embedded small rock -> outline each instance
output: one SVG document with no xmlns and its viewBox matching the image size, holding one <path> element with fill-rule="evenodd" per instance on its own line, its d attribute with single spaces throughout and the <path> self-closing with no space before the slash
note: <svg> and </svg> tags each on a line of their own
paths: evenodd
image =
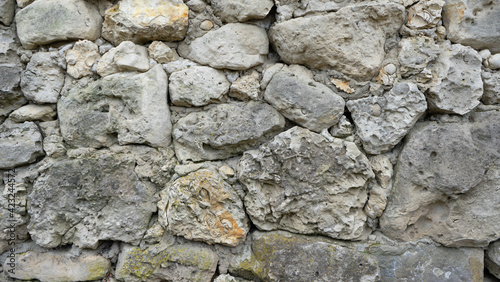
<svg viewBox="0 0 500 282">
<path fill-rule="evenodd" d="M 95 43 L 87 40 L 82 40 L 84 41 L 79 41 L 74 45 L 72 49 L 68 50 L 66 54 L 67 69 L 67 73 L 73 77 L 77 79 L 88 75 L 92 73 L 91 70 L 93 66 L 97 61 L 101 57 L 99 52 L 98 47 Z"/>
<path fill-rule="evenodd" d="M 443 6 L 446 2 L 443 0 L 422 0 L 408 9 L 408 20 L 406 24 L 408 27 L 416 29 L 424 29 L 433 28 L 437 26 L 441 19 L 441 14 Z"/>
<path fill-rule="evenodd" d="M 7 26 L 11 25 L 12 22 L 14 18 L 15 8 L 16 8 L 16 4 L 14 0 L 0 0 L 0 23 L 1 23 Z"/>
<path fill-rule="evenodd" d="M 401 65 L 401 75 L 404 77 L 408 77 L 412 75 L 416 75 L 422 72 L 426 68 L 428 64 L 435 61 L 438 57 L 441 52 L 439 45 L 435 44 L 433 38 L 420 36 L 418 37 L 403 38 L 399 44 L 399 51 L 398 58 Z"/>
<path fill-rule="evenodd" d="M 256 71 L 252 71 L 251 73 L 237 78 L 231 85 L 230 89 L 229 96 L 245 101 L 252 100 L 257 100 L 261 99 L 261 93 L 259 79 L 259 73 Z"/>
<path fill-rule="evenodd" d="M 274 4 L 273 0 L 250 0 L 246 1 L 230 0 L 213 0 L 210 2 L 215 14 L 219 17 L 225 22 L 243 22 L 254 19 L 261 19 L 265 17 L 270 11 Z"/>
<path fill-rule="evenodd" d="M 39 105 L 29 104 L 18 109 L 11 113 L 9 117 L 12 120 L 16 122 L 35 121 L 48 121 L 53 120 L 57 113 L 54 110 L 51 106 L 45 105 Z"/>
<path fill-rule="evenodd" d="M 149 56 L 157 62 L 163 64 L 171 62 L 177 60 L 179 57 L 177 53 L 174 49 L 172 49 L 160 41 L 155 41 L 150 44 L 148 49 L 149 55 Z"/>
<path fill-rule="evenodd" d="M 148 55 L 148 51 L 146 47 L 137 45 L 129 41 L 125 41 L 115 48 L 113 48 L 105 54 L 103 56 L 99 61 L 96 67 L 97 73 L 103 77 L 119 72 L 130 71 L 137 71 L 144 72 L 149 70 L 150 66 Z"/>
<path fill-rule="evenodd" d="M 491 105 L 496 104 L 500 104 L 500 72 L 482 71 L 481 75 L 483 80 L 484 86 L 484 92 L 481 100 L 484 104 Z"/>
<path fill-rule="evenodd" d="M 42 146 L 42 136 L 36 124 L 32 122 L 25 122 L 21 124 L 9 123 L 6 122 L 0 126 L 0 169 L 7 169 L 34 162 L 39 157 L 44 156 L 44 152 Z"/>
</svg>

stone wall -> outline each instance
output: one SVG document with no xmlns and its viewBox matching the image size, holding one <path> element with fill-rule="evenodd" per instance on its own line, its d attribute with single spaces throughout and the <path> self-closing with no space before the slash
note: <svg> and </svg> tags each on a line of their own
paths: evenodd
<svg viewBox="0 0 500 282">
<path fill-rule="evenodd" d="M 0 0 L 0 241 L 1 281 L 33 280 L 46 281 L 484 281 L 494 281 L 500 274 L 500 2 L 491 0 L 208 0 L 62 0 Z"/>
</svg>

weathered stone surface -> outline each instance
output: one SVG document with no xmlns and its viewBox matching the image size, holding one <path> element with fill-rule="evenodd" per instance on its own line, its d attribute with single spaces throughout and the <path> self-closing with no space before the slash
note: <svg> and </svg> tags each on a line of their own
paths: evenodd
<svg viewBox="0 0 500 282">
<path fill-rule="evenodd" d="M 14 0 L 0 0 L 0 23 L 4 24 L 5 25 L 11 25 L 12 22 L 14 18 L 14 16 L 16 4 Z"/>
<path fill-rule="evenodd" d="M 39 52 L 33 55 L 25 70 L 22 74 L 21 81 L 21 88 L 26 98 L 35 102 L 36 103 L 57 103 L 61 89 L 64 83 L 65 75 L 64 71 L 58 66 L 56 59 L 52 58 L 52 52 Z"/>
<path fill-rule="evenodd" d="M 384 4 L 367 4 L 344 8 L 335 13 L 323 15 L 294 19 L 276 24 L 270 29 L 270 39 L 283 61 L 290 64 L 302 64 L 315 69 L 333 68 L 353 78 L 368 80 L 377 74 L 385 55 L 384 46 L 388 34 L 396 33 L 403 23 L 405 11 L 403 6 L 390 3 Z"/>
<path fill-rule="evenodd" d="M 188 26 L 188 8 L 181 0 L 122 0 L 106 12 L 101 35 L 115 45 L 119 45 L 122 41 L 131 41 L 139 44 L 144 42 L 157 40 L 170 41 L 178 41 L 183 39 L 186 33 Z"/>
<path fill-rule="evenodd" d="M 82 248 L 95 248 L 100 240 L 117 240 L 134 244 L 138 244 L 147 229 L 149 220 L 152 214 L 156 209 L 155 191 L 151 184 L 145 181 L 141 181 L 135 171 L 136 162 L 132 155 L 126 154 L 112 154 L 108 151 L 101 150 L 93 154 L 83 155 L 75 159 L 66 159 L 58 161 L 43 171 L 34 183 L 33 190 L 29 195 L 30 206 L 28 210 L 30 217 L 29 230 L 32 238 L 38 245 L 48 248 L 56 247 L 62 244 L 73 243 Z"/>
<path fill-rule="evenodd" d="M 339 122 L 332 127 L 330 128 L 329 133 L 334 137 L 341 138 L 346 137 L 353 134 L 354 130 L 354 127 L 350 121 L 343 115 L 340 119 Z"/>
<path fill-rule="evenodd" d="M 213 8 L 215 15 L 221 18 L 223 22 L 243 22 L 254 19 L 261 19 L 265 17 L 270 11 L 274 4 L 273 0 L 254 0 L 246 1 L 232 0 L 228 1 L 222 0 L 212 0 L 211 3 L 211 7 Z"/>
<path fill-rule="evenodd" d="M 485 104 L 489 105 L 496 104 L 500 104 L 500 72 L 494 72 L 482 71 L 481 75 L 483 80 L 484 92 L 481 101 Z"/>
<path fill-rule="evenodd" d="M 276 0 L 275 3 L 277 7 L 277 14 L 276 18 L 278 22 L 280 22 L 294 18 L 316 13 L 329 12 L 337 11 L 341 8 L 357 2 L 363 2 L 359 0 L 299 0 Z"/>
<path fill-rule="evenodd" d="M 69 0 L 64 2 L 64 6 L 59 0 L 39 0 L 21 10 L 16 15 L 17 33 L 22 44 L 25 48 L 32 49 L 37 45 L 41 45 L 53 42 L 74 39 L 81 39 L 96 40 L 100 35 L 102 19 L 96 6 L 87 1 L 81 0 Z"/>
<path fill-rule="evenodd" d="M 217 243 L 230 246 L 235 246 L 243 242 L 250 228 L 248 220 L 244 211 L 243 204 L 238 195 L 233 189 L 217 172 L 206 169 L 201 169 L 180 178 L 168 184 L 161 194 L 161 200 L 158 204 L 160 222 L 166 229 L 174 234 L 192 240 L 205 242 L 210 244 Z"/>
<path fill-rule="evenodd" d="M 252 221 L 259 229 L 266 230 L 281 229 L 303 234 L 321 234 L 340 239 L 360 239 L 367 236 L 366 217 L 363 210 L 367 197 L 366 185 L 368 180 L 374 176 L 367 158 L 359 150 L 354 143 L 335 138 L 332 142 L 320 135 L 299 127 L 295 127 L 278 135 L 271 141 L 263 145 L 259 149 L 245 152 L 238 165 L 238 178 L 246 187 L 245 206 Z"/>
<path fill-rule="evenodd" d="M 453 42 L 473 47 L 475 50 L 488 49 L 495 53 L 500 52 L 500 22 L 497 20 L 500 15 L 500 8 L 495 1 L 483 0 L 447 0 L 443 8 L 443 23 L 448 31 L 447 38 Z"/>
<path fill-rule="evenodd" d="M 174 144 L 177 157 L 183 161 L 190 160 L 194 161 L 224 159 L 241 153 L 246 150 L 254 148 L 259 145 L 268 140 L 273 136 L 283 130 L 285 124 L 285 120 L 282 115 L 268 104 L 255 102 L 252 101 L 248 103 L 243 103 L 219 104 L 205 111 L 192 113 L 182 118 L 174 125 L 173 132 Z"/>
<path fill-rule="evenodd" d="M 495 54 L 490 56 L 484 63 L 485 66 L 491 69 L 496 70 L 500 69 L 500 52 L 499 54 Z"/>
<path fill-rule="evenodd" d="M 381 227 L 384 234 L 394 238 L 405 240 L 414 240 L 422 238 L 430 238 L 447 246 L 484 246 L 500 237 L 500 232 L 497 227 L 500 223 L 500 203 L 498 197 L 492 196 L 498 193 L 500 166 L 499 140 L 500 128 L 498 123 L 500 112 L 496 111 L 474 113 L 470 124 L 426 122 L 417 125 L 408 136 L 407 142 L 399 156 L 393 190 L 386 210 L 381 219 Z"/>
<path fill-rule="evenodd" d="M 408 9 L 408 19 L 406 25 L 411 28 L 416 29 L 422 29 L 435 28 L 441 19 L 441 15 L 442 9 L 445 3 L 445 0 L 422 0 Z"/>
<path fill-rule="evenodd" d="M 261 95 L 259 79 L 259 74 L 257 71 L 253 71 L 250 73 L 242 76 L 236 79 L 231 85 L 230 89 L 229 96 L 245 101 L 252 100 L 261 100 Z"/>
<path fill-rule="evenodd" d="M 371 97 L 348 101 L 347 106 L 358 129 L 356 133 L 361 139 L 363 143 L 363 147 L 369 154 L 378 154 L 388 151 L 401 141 L 425 111 L 427 107 L 425 96 L 421 93 L 416 85 L 409 83 L 399 83 L 383 96 L 377 97 Z"/>
<path fill-rule="evenodd" d="M 431 68 L 433 76 L 432 86 L 426 94 L 430 110 L 437 112 L 458 114 L 463 115 L 469 112 L 477 106 L 483 93 L 483 83 L 481 77 L 481 66 L 482 58 L 476 51 L 471 48 L 456 44 L 450 45 L 448 41 L 440 45 L 441 53 L 436 62 Z"/>
<path fill-rule="evenodd" d="M 133 42 L 125 41 L 115 48 L 113 48 L 105 54 L 103 56 L 99 61 L 96 67 L 97 73 L 103 77 L 119 72 L 130 71 L 137 71 L 144 72 L 149 70 L 150 66 L 147 47 L 136 45 Z"/>
<path fill-rule="evenodd" d="M 378 281 L 380 273 L 377 261 L 372 255 L 360 252 L 343 246 L 337 242 L 323 237 L 314 237 L 292 234 L 284 231 L 270 232 L 261 232 L 257 231 L 252 234 L 253 239 L 251 247 L 237 257 L 231 262 L 229 270 L 232 274 L 254 280 L 275 281 Z"/>
<path fill-rule="evenodd" d="M 91 83 L 84 87 L 75 87 L 65 96 L 61 97 L 58 106 L 58 113 L 61 125 L 61 131 L 65 141 L 71 146 L 82 147 L 108 147 L 115 143 L 124 144 L 146 144 L 156 147 L 168 147 L 171 142 L 171 132 L 170 113 L 167 101 L 167 77 L 161 66 L 157 65 L 148 72 L 141 74 L 132 73 L 126 74 L 115 74 Z"/>
<path fill-rule="evenodd" d="M 219 258 L 216 253 L 208 248 L 197 245 L 174 245 L 157 251 L 152 247 L 142 250 L 138 247 L 134 247 L 129 245 L 123 245 L 117 264 L 116 273 L 116 279 L 125 279 L 125 281 L 172 281 L 176 282 L 187 281 L 211 281 L 212 277 L 214 276 Z"/>
<path fill-rule="evenodd" d="M 0 24 L 0 73 L 2 74 L 0 77 L 0 93 L 5 92 L 13 92 L 19 85 L 22 69 L 23 71 L 24 66 L 21 62 L 20 58 L 17 54 L 17 50 L 20 45 L 18 41 L 14 26 L 9 27 L 5 27 Z"/>
<path fill-rule="evenodd" d="M 306 69 L 297 65 L 290 67 L 284 67 L 282 70 L 275 74 L 269 83 L 264 94 L 264 99 L 287 118 L 304 127 L 316 132 L 326 129 L 336 124 L 340 119 L 344 111 L 345 103 L 342 97 L 338 95 L 326 86 L 313 80 L 312 73 L 308 73 Z"/>
<path fill-rule="evenodd" d="M 86 254 L 79 256 L 72 255 L 70 252 L 59 251 L 55 251 L 43 253 L 30 251 L 16 256 L 16 261 L 15 274 L 7 272 L 10 267 L 4 263 L 4 271 L 12 278 L 27 280 L 31 280 L 35 279 L 44 282 L 84 281 L 91 281 L 104 278 L 111 269 L 111 264 L 109 260 L 97 254 Z"/>
<path fill-rule="evenodd" d="M 488 269 L 490 273 L 494 275 L 495 277 L 500 278 L 500 241 L 497 241 L 489 245 L 486 251 L 485 261 L 485 265 Z"/>
<path fill-rule="evenodd" d="M 150 44 L 148 48 L 149 56 L 157 62 L 162 64 L 171 62 L 177 60 L 179 57 L 175 49 L 172 49 L 160 41 L 155 41 Z"/>
<path fill-rule="evenodd" d="M 73 48 L 67 51 L 66 55 L 67 69 L 67 73 L 73 77 L 77 79 L 87 75 L 91 74 L 92 67 L 97 61 L 101 57 L 98 48 L 98 46 L 93 42 L 86 40 L 76 42 Z"/>
<path fill-rule="evenodd" d="M 420 36 L 416 37 L 404 38 L 400 41 L 398 58 L 401 65 L 400 71 L 402 76 L 406 77 L 419 74 L 426 68 L 428 64 L 435 61 L 438 57 L 441 51 L 439 47 L 432 38 Z"/>
<path fill-rule="evenodd" d="M 237 23 L 227 24 L 216 30 L 212 30 L 201 37 L 195 39 L 189 45 L 182 42 L 178 49 L 179 54 L 183 57 L 204 65 L 208 65 L 215 68 L 224 68 L 238 70 L 245 70 L 263 63 L 269 51 L 269 44 L 267 35 L 265 30 L 259 27 L 253 25 Z"/>
<path fill-rule="evenodd" d="M 55 158 L 62 157 L 66 156 L 66 150 L 64 142 L 60 132 L 59 121 L 55 120 L 56 121 L 51 121 L 38 123 L 44 136 L 43 141 L 43 148 L 47 156 Z"/>
<path fill-rule="evenodd" d="M 172 104 L 179 106 L 203 106 L 215 102 L 219 102 L 223 99 L 225 94 L 229 92 L 230 83 L 223 72 L 206 66 L 199 66 L 172 73 L 169 79 L 169 94 Z"/>
<path fill-rule="evenodd" d="M 57 113 L 54 110 L 51 106 L 43 105 L 39 105 L 29 104 L 18 109 L 11 113 L 9 117 L 12 120 L 16 122 L 35 121 L 48 121 L 53 120 Z"/>
<path fill-rule="evenodd" d="M 34 2 L 36 0 L 16 0 L 17 4 L 20 8 L 23 8 Z"/>
<path fill-rule="evenodd" d="M 6 169 L 34 162 L 39 157 L 45 155 L 42 146 L 42 136 L 37 126 L 32 122 L 26 122 L 21 124 L 7 123 L 0 125 L 0 169 Z"/>
<path fill-rule="evenodd" d="M 19 108 L 25 104 L 27 103 L 27 101 L 24 96 L 23 93 L 17 91 L 15 92 L 9 93 L 5 93 L 0 91 L 0 122 L 2 122 L 4 118 L 8 116 L 11 112 Z"/>
</svg>

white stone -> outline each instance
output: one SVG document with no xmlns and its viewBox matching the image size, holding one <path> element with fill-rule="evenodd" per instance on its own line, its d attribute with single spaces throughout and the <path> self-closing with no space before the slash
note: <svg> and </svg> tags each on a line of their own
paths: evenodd
<svg viewBox="0 0 500 282">
<path fill-rule="evenodd" d="M 147 47 L 137 45 L 129 41 L 123 41 L 120 45 L 106 53 L 99 61 L 96 69 L 98 74 L 104 77 L 115 73 L 127 71 L 137 71 L 144 72 L 149 70 L 150 66 Z"/>
<path fill-rule="evenodd" d="M 87 75 L 91 74 L 91 70 L 93 66 L 97 61 L 101 57 L 99 53 L 98 46 L 94 43 L 87 40 L 82 40 L 84 41 L 79 41 L 74 45 L 72 49 L 68 50 L 66 54 L 67 69 L 67 73 L 73 77 L 77 79 Z"/>
<path fill-rule="evenodd" d="M 150 44 L 148 48 L 149 56 L 153 59 L 158 63 L 163 64 L 171 62 L 177 60 L 179 57 L 175 49 L 172 49 L 160 41 L 155 41 Z"/>
</svg>

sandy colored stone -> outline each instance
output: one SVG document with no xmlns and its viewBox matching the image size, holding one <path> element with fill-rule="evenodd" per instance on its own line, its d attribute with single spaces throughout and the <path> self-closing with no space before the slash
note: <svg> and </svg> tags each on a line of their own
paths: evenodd
<svg viewBox="0 0 500 282">
<path fill-rule="evenodd" d="M 97 61 L 101 57 L 98 48 L 98 46 L 93 42 L 86 40 L 76 42 L 72 49 L 68 50 L 66 54 L 67 70 L 68 74 L 77 79 L 87 75 L 91 74 L 92 67 Z"/>
<path fill-rule="evenodd" d="M 9 118 L 15 122 L 36 121 L 49 121 L 54 119 L 57 114 L 51 106 L 45 105 L 38 105 L 30 104 L 22 107 L 16 110 L 10 114 Z"/>
<path fill-rule="evenodd" d="M 157 62 L 161 64 L 164 64 L 177 60 L 179 57 L 175 49 L 172 49 L 166 45 L 161 41 L 155 41 L 150 44 L 148 48 L 149 56 Z"/>
</svg>

